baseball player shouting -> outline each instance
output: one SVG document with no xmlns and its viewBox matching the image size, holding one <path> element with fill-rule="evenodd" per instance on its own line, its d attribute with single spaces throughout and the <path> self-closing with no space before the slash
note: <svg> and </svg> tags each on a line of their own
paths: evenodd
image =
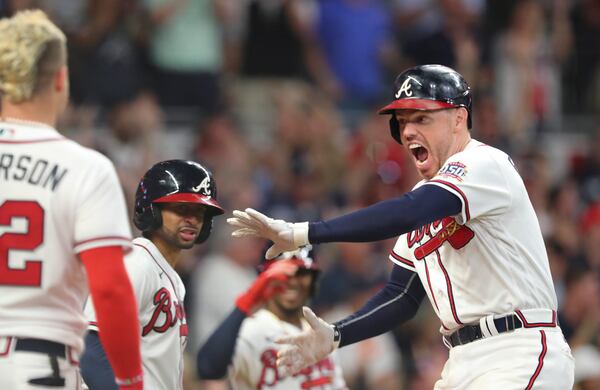
<svg viewBox="0 0 600 390">
<path fill-rule="evenodd" d="M 142 356 L 145 386 L 153 390 L 171 390 L 182 389 L 183 371 L 183 352 L 186 344 L 188 331 L 184 306 L 185 289 L 182 280 L 173 268 L 182 256 L 181 251 L 203 242 L 210 236 L 213 216 L 223 214 L 223 210 L 217 201 L 216 184 L 210 172 L 200 164 L 192 161 L 171 160 L 158 163 L 149 169 L 139 183 L 135 198 L 134 223 L 143 232 L 143 236 L 133 240 L 134 251 L 126 257 L 125 264 L 136 294 L 139 313 Z M 86 350 L 81 361 L 81 370 L 83 378 L 90 389 L 109 390 L 116 388 L 112 371 L 104 356 L 104 351 L 99 339 L 93 306 L 88 302 L 84 310 L 90 322 L 90 331 L 86 339 Z"/>
<path fill-rule="evenodd" d="M 308 313 L 313 329 L 279 340 L 286 346 L 279 351 L 278 363 L 289 372 L 295 372 L 321 359 L 334 349 L 383 333 L 413 317 L 426 294 L 441 322 L 443 341 L 450 349 L 449 358 L 434 389 L 571 389 L 573 382 L 573 359 L 556 320 L 557 303 L 546 252 L 538 221 L 522 180 L 507 154 L 470 138 L 472 117 L 470 89 L 463 77 L 452 69 L 438 65 L 424 65 L 406 70 L 396 78 L 394 100 L 379 112 L 390 116 L 391 136 L 410 153 L 422 180 L 407 194 L 328 221 L 293 223 L 271 219 L 254 210 L 236 211 L 228 222 L 239 228 L 233 236 L 261 236 L 274 241 L 266 256 L 308 244 L 339 241 L 366 242 L 399 236 L 389 259 L 395 263 L 389 282 L 365 306 L 349 317 L 330 325 Z"/>
<path fill-rule="evenodd" d="M 40 10 L 22 12 L 9 19 L 0 19 L 0 388 L 9 390 L 34 389 L 79 389 L 78 356 L 82 351 L 86 322 L 82 310 L 88 291 L 94 297 L 102 338 L 121 389 L 142 389 L 142 369 L 134 294 L 123 264 L 123 252 L 131 248 L 131 238 L 124 198 L 113 164 L 103 156 L 60 135 L 53 127 L 67 104 L 69 83 L 66 62 L 66 37 Z"/>
<path fill-rule="evenodd" d="M 310 247 L 305 247 L 297 251 L 284 253 L 277 259 L 264 262 L 259 276 L 250 288 L 236 299 L 236 306 L 229 316 L 221 323 L 198 352 L 197 361 L 198 375 L 204 379 L 220 379 L 225 377 L 229 366 L 229 380 L 234 389 L 241 390 L 276 389 L 288 390 L 313 389 L 326 390 L 347 389 L 338 363 L 334 354 L 325 356 L 294 375 L 286 375 L 276 365 L 278 345 L 273 341 L 278 337 L 298 334 L 303 330 L 310 329 L 309 323 L 302 317 L 301 310 L 315 290 L 319 270 L 312 258 L 308 256 Z"/>
</svg>

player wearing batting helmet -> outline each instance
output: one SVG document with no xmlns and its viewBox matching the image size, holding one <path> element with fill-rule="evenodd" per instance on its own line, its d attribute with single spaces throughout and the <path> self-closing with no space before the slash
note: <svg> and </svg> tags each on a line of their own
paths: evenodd
<svg viewBox="0 0 600 390">
<path fill-rule="evenodd" d="M 273 341 L 279 337 L 298 333 L 311 327 L 302 316 L 302 311 L 311 311 L 308 307 L 303 307 L 315 291 L 319 270 L 313 258 L 309 256 L 310 245 L 293 252 L 284 253 L 275 259 L 265 261 L 259 268 L 259 276 L 248 290 L 237 298 L 234 310 L 217 328 L 200 349 L 197 356 L 197 367 L 199 376 L 204 379 L 223 379 L 229 372 L 228 379 L 236 389 L 260 389 L 268 387 L 274 389 L 297 390 L 315 387 L 326 390 L 347 388 L 335 355 L 327 356 L 306 368 L 300 376 L 284 376 L 276 366 L 276 357 L 279 346 Z"/>
<path fill-rule="evenodd" d="M 79 389 L 78 356 L 83 352 L 86 321 L 81 309 L 89 292 L 94 299 L 108 359 L 113 366 L 120 388 L 129 390 L 142 389 L 143 383 L 135 299 L 123 262 L 123 254 L 131 249 L 131 233 L 123 194 L 114 165 L 104 156 L 61 135 L 55 128 L 57 120 L 69 102 L 69 79 L 67 65 L 67 44 L 65 34 L 40 10 L 27 10 L 0 20 L 0 311 L 0 389 L 13 390 L 38 389 Z"/>
<path fill-rule="evenodd" d="M 183 250 L 205 241 L 210 235 L 213 217 L 222 214 L 223 210 L 217 201 L 216 184 L 210 172 L 202 165 L 194 161 L 170 160 L 158 163 L 149 169 L 139 183 L 135 198 L 134 223 L 144 236 L 133 240 L 134 251 L 126 259 L 125 264 L 136 294 L 141 338 L 144 379 L 147 388 L 159 390 L 182 389 L 183 354 L 187 339 L 187 325 L 184 303 L 185 290 L 182 280 L 173 268 L 181 258 Z M 89 333 L 86 339 L 86 351 L 81 360 L 81 370 L 83 378 L 90 389 L 109 390 L 115 388 L 114 376 L 104 357 L 104 350 L 100 341 L 92 302 L 88 301 L 85 310 L 89 323 Z"/>
<path fill-rule="evenodd" d="M 423 65 L 406 70 L 398 76 L 394 85 L 393 100 L 379 112 L 390 116 L 390 128 L 393 138 L 406 149 L 422 179 L 409 193 L 327 221 L 292 223 L 270 218 L 252 209 L 237 212 L 227 221 L 238 228 L 233 236 L 260 236 L 274 241 L 267 257 L 305 245 L 337 241 L 358 242 L 374 241 L 399 236 L 389 258 L 394 264 L 389 282 L 362 309 L 330 326 L 310 313 L 305 313 L 312 328 L 283 340 L 287 345 L 278 352 L 278 364 L 285 374 L 293 374 L 321 359 L 336 348 L 361 341 L 390 330 L 413 317 L 426 295 L 440 320 L 440 330 L 444 343 L 450 350 L 449 359 L 434 389 L 572 389 L 574 371 L 572 355 L 556 319 L 557 301 L 544 244 L 538 221 L 524 184 L 508 155 L 495 148 L 472 139 L 469 131 L 472 121 L 470 89 L 463 77 L 453 69 L 439 65 Z"/>
</svg>

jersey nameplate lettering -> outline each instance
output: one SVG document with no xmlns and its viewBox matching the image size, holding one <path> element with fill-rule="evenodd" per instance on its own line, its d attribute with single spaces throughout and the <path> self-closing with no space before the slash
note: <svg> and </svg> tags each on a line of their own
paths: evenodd
<svg viewBox="0 0 600 390">
<path fill-rule="evenodd" d="M 0 156 L 0 181 L 7 181 L 12 180 L 17 181 L 21 181 L 26 183 L 55 191 L 68 172 L 68 169 L 62 167 L 56 164 L 43 159 L 39 159 L 28 155 L 16 155 L 8 153 L 2 153 Z"/>
</svg>

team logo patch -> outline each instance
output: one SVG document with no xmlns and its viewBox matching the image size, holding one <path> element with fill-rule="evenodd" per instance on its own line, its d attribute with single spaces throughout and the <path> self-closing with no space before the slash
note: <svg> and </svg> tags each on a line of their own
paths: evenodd
<svg viewBox="0 0 600 390">
<path fill-rule="evenodd" d="M 440 169 L 438 173 L 440 176 L 444 176 L 456 179 L 457 180 L 462 181 L 468 172 L 466 166 L 459 162 L 450 162 Z"/>
<path fill-rule="evenodd" d="M 209 196 L 211 195 L 210 181 L 209 177 L 205 177 L 202 181 L 201 183 L 191 189 L 195 192 L 200 192 L 204 195 Z"/>
<path fill-rule="evenodd" d="M 398 99 L 404 94 L 405 97 L 411 97 L 413 94 L 411 81 L 412 81 L 420 85 L 422 84 L 417 80 L 412 77 L 408 76 L 404 82 L 402 84 L 400 88 L 395 95 L 395 98 Z"/>
</svg>

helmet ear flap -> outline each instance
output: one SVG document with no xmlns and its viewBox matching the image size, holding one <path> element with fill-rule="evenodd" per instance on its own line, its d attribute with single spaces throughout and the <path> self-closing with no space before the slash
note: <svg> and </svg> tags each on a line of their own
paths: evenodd
<svg viewBox="0 0 600 390">
<path fill-rule="evenodd" d="M 197 244 L 199 244 L 207 240 L 210 234 L 212 229 L 213 219 L 213 215 L 206 215 L 203 222 L 203 225 L 197 238 L 195 242 Z"/>
<path fill-rule="evenodd" d="M 402 144 L 400 133 L 399 123 L 395 115 L 392 113 L 391 117 L 389 121 L 390 132 L 393 139 L 400 144 Z"/>
<path fill-rule="evenodd" d="M 141 212 L 137 211 L 134 214 L 134 224 L 140 231 L 144 232 L 148 232 L 154 230 L 158 228 L 162 225 L 162 216 L 159 208 L 154 205 L 155 204 L 150 203 L 146 209 Z"/>
</svg>

